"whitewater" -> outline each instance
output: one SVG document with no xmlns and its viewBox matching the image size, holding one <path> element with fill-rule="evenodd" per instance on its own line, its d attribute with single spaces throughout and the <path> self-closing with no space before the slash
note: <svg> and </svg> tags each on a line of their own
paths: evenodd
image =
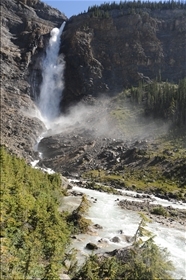
<svg viewBox="0 0 186 280">
<path fill-rule="evenodd" d="M 40 89 L 40 95 L 38 99 L 37 104 L 42 116 L 42 122 L 43 120 L 47 128 L 51 122 L 60 115 L 60 109 L 59 105 L 62 98 L 62 92 L 64 88 L 63 75 L 65 64 L 63 57 L 58 56 L 60 48 L 61 36 L 65 26 L 65 22 L 64 21 L 60 28 L 60 29 L 56 28 L 52 29 L 48 46 L 46 50 L 46 55 L 43 61 L 42 66 L 42 76 L 43 80 Z"/>
</svg>

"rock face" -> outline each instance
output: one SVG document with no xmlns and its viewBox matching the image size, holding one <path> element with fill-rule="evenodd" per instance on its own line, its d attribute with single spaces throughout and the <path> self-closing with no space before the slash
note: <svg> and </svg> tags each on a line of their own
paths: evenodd
<svg viewBox="0 0 186 280">
<path fill-rule="evenodd" d="M 79 100 L 84 95 L 97 95 L 101 93 L 112 94 L 132 85 L 136 85 L 140 81 L 144 80 L 148 82 L 150 79 L 154 79 L 161 76 L 161 80 L 176 81 L 186 76 L 186 55 L 185 51 L 186 37 L 186 23 L 185 10 L 177 9 L 170 10 L 164 9 L 163 10 L 157 9 L 153 10 L 143 9 L 135 14 L 122 10 L 110 10 L 108 18 L 100 17 L 94 17 L 89 13 L 70 18 L 66 25 L 66 30 L 63 37 L 63 42 L 61 50 L 65 54 L 66 64 L 65 82 L 66 86 L 64 93 L 63 106 L 75 100 Z"/>
<path fill-rule="evenodd" d="M 2 20 L 1 27 L 1 76 L 2 80 L 1 87 L 1 144 L 5 145 L 13 152 L 20 156 L 25 158 L 30 161 L 30 156 L 34 156 L 33 148 L 36 142 L 38 137 L 45 128 L 43 124 L 37 117 L 37 109 L 32 99 L 33 92 L 32 88 L 33 80 L 33 67 L 37 69 L 37 65 L 33 64 L 35 57 L 42 53 L 48 37 L 48 34 L 53 27 L 58 26 L 67 18 L 58 11 L 39 1 L 31 1 L 3 0 L 1 3 Z"/>
</svg>

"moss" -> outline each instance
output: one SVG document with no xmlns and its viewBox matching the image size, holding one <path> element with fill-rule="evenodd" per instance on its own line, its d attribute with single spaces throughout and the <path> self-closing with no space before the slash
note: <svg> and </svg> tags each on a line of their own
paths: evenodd
<svg viewBox="0 0 186 280">
<path fill-rule="evenodd" d="M 166 217 L 169 215 L 169 214 L 165 208 L 160 205 L 159 205 L 155 207 L 151 210 L 150 211 L 151 214 L 160 215 Z"/>
</svg>

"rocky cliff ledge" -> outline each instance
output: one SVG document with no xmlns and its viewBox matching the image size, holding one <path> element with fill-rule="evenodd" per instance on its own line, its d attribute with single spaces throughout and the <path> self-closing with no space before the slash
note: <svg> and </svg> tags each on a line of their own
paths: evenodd
<svg viewBox="0 0 186 280">
<path fill-rule="evenodd" d="M 127 87 L 138 84 L 140 80 L 145 80 L 154 79 L 161 76 L 161 79 L 176 82 L 180 79 L 186 76 L 186 53 L 185 49 L 186 41 L 186 10 L 182 9 L 150 9 L 142 8 L 135 11 L 120 9 L 111 10 L 104 16 L 95 16 L 91 12 L 72 17 L 67 23 L 63 38 L 63 42 L 61 50 L 65 54 L 66 64 L 65 82 L 66 86 L 64 94 L 63 105 L 73 100 L 78 100 L 84 95 L 97 95 L 101 93 L 113 93 L 118 92 Z"/>
</svg>

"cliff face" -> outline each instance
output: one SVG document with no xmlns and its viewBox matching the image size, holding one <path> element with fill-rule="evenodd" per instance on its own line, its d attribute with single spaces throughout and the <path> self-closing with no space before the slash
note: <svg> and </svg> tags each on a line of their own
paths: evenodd
<svg viewBox="0 0 186 280">
<path fill-rule="evenodd" d="M 37 72 L 37 65 L 33 64 L 35 57 L 42 53 L 45 46 L 48 34 L 53 27 L 60 26 L 66 17 L 58 11 L 38 1 L 27 1 L 3 0 L 1 4 L 2 21 L 1 24 L 1 77 L 2 81 L 1 86 L 1 143 L 6 145 L 11 150 L 15 153 L 28 159 L 30 155 L 33 156 L 33 147 L 37 139 L 44 127 L 43 123 L 36 118 L 37 110 L 35 105 L 30 96 L 34 94 L 32 88 L 33 76 L 32 74 L 35 67 Z"/>
<path fill-rule="evenodd" d="M 63 104 L 68 103 L 73 100 L 77 100 L 83 96 L 88 94 L 95 95 L 108 92 L 112 93 L 121 91 L 124 87 L 129 87 L 136 84 L 141 80 L 147 80 L 161 77 L 161 79 L 175 82 L 186 76 L 186 21 L 185 10 L 173 9 L 175 10 L 155 10 L 151 11 L 145 9 L 135 14 L 112 10 L 107 18 L 99 18 L 91 17 L 90 14 L 83 14 L 72 18 L 67 22 L 66 29 L 63 36 L 63 44 L 61 50 L 65 54 L 66 64 L 66 71 L 65 75 L 66 87 L 64 94 Z"/>
</svg>

